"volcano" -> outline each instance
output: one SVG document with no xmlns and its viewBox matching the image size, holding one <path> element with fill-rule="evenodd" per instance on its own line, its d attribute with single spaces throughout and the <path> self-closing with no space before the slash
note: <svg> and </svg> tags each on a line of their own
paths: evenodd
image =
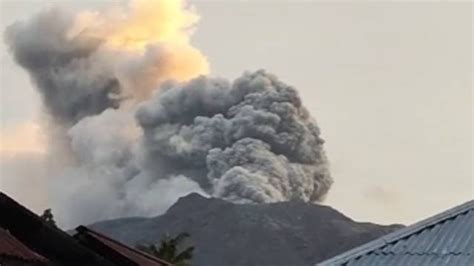
<svg viewBox="0 0 474 266">
<path fill-rule="evenodd" d="M 89 227 L 130 245 L 158 243 L 166 235 L 173 236 L 185 231 L 192 236 L 188 243 L 196 247 L 192 265 L 197 266 L 289 266 L 309 266 L 393 231 L 404 226 L 398 225 L 380 225 L 354 221 L 331 207 L 297 201 L 257 204 L 237 204 L 214 198 L 205 198 L 195 192 L 179 199 L 165 214 L 156 217 L 146 218 L 141 217 L 123 218 L 95 223 Z"/>
</svg>

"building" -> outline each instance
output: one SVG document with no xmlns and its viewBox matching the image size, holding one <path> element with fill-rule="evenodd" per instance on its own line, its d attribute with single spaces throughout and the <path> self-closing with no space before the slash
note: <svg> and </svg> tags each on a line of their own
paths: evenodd
<svg viewBox="0 0 474 266">
<path fill-rule="evenodd" d="M 144 266 L 165 266 L 172 265 L 165 261 L 164 261 L 140 251 L 129 247 L 104 235 L 94 231 L 84 226 L 79 226 L 76 230 L 77 232 L 74 236 L 81 244 L 87 247 L 103 257 L 117 265 Z"/>
<path fill-rule="evenodd" d="M 0 192 L 0 227 L 6 230 L 20 242 L 34 252 L 48 259 L 51 264 L 78 266 L 88 265 L 92 266 L 99 265 L 112 265 L 101 257 L 80 244 L 73 238 L 65 232 L 45 222 L 38 216 L 3 193 Z"/>
<path fill-rule="evenodd" d="M 42 265 L 46 265 L 50 262 L 47 259 L 33 251 L 26 246 L 18 240 L 6 230 L 0 227 L 0 265 L 21 266 L 35 265 L 39 266 Z"/>
<path fill-rule="evenodd" d="M 170 264 L 129 247 L 80 225 L 75 238 L 54 226 L 47 223 L 38 216 L 0 191 L 0 266 L 46 265 L 91 266 L 137 265 L 150 266 L 166 266 Z"/>
<path fill-rule="evenodd" d="M 372 265 L 401 266 L 413 265 L 420 266 L 424 265 L 435 266 L 439 266 L 474 265 L 474 201 L 470 201 L 408 227 L 399 230 L 336 256 L 316 265 L 323 266 L 356 266 L 361 265 L 368 266 Z"/>
</svg>

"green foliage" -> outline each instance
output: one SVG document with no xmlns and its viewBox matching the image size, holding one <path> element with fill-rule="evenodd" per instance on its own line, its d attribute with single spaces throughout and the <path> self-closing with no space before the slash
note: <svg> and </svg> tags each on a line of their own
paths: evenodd
<svg viewBox="0 0 474 266">
<path fill-rule="evenodd" d="M 160 245 L 158 249 L 156 245 L 138 245 L 137 248 L 138 249 L 159 258 L 167 261 L 171 263 L 175 266 L 190 266 L 189 261 L 193 258 L 194 247 L 188 247 L 182 250 L 180 246 L 183 244 L 186 239 L 191 236 L 187 233 L 181 233 L 176 236 L 177 237 L 171 238 L 168 236 L 161 240 Z"/>
<path fill-rule="evenodd" d="M 57 227 L 56 223 L 54 219 L 54 217 L 52 213 L 52 210 L 48 208 L 49 209 L 44 210 L 42 215 L 39 217 L 42 219 L 48 224 L 54 227 Z"/>
</svg>

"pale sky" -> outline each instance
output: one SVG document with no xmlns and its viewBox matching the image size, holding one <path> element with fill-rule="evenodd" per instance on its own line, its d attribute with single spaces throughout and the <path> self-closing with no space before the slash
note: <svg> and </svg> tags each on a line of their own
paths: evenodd
<svg viewBox="0 0 474 266">
<path fill-rule="evenodd" d="M 269 1 L 255 3 L 246 1 L 191 1 L 201 16 L 201 20 L 193 37 L 193 44 L 207 56 L 211 67 L 211 75 L 234 79 L 247 70 L 266 69 L 298 89 L 306 106 L 319 123 L 335 182 L 325 203 L 337 209 L 356 220 L 384 223 L 412 223 L 463 202 L 474 198 L 472 124 L 472 73 L 472 3 L 459 3 L 400 2 L 376 1 L 367 2 Z M 27 126 L 39 116 L 41 103 L 24 70 L 15 64 L 2 41 L 0 45 L 1 67 L 0 83 L 1 93 L 1 132 L 3 136 L 14 135 L 17 129 Z M 50 4 L 45 1 L 1 0 L 1 29 L 16 20 L 28 17 Z M 2 162 L 0 189 L 12 194 L 28 206 L 35 208 L 43 207 L 31 201 L 27 194 L 34 195 L 34 188 L 21 186 L 24 182 L 5 181 L 7 175 L 14 175 L 16 167 L 11 166 L 10 159 L 1 156 Z M 102 7 L 106 2 L 64 1 L 56 2 L 69 8 Z"/>
</svg>

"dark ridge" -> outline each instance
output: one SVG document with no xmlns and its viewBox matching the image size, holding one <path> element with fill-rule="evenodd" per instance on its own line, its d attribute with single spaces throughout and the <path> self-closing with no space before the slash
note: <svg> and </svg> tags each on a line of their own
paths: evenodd
<svg viewBox="0 0 474 266">
<path fill-rule="evenodd" d="M 192 266 L 266 266 L 309 266 L 393 231 L 402 227 L 401 225 L 382 226 L 377 224 L 356 222 L 331 207 L 301 202 L 284 202 L 264 204 L 233 204 L 220 199 L 206 198 L 198 194 L 194 193 L 179 199 L 163 216 L 147 218 L 117 219 L 94 224 L 90 227 L 129 245 L 158 243 L 163 236 L 187 232 L 191 234 L 191 242 L 196 248 Z"/>
</svg>

